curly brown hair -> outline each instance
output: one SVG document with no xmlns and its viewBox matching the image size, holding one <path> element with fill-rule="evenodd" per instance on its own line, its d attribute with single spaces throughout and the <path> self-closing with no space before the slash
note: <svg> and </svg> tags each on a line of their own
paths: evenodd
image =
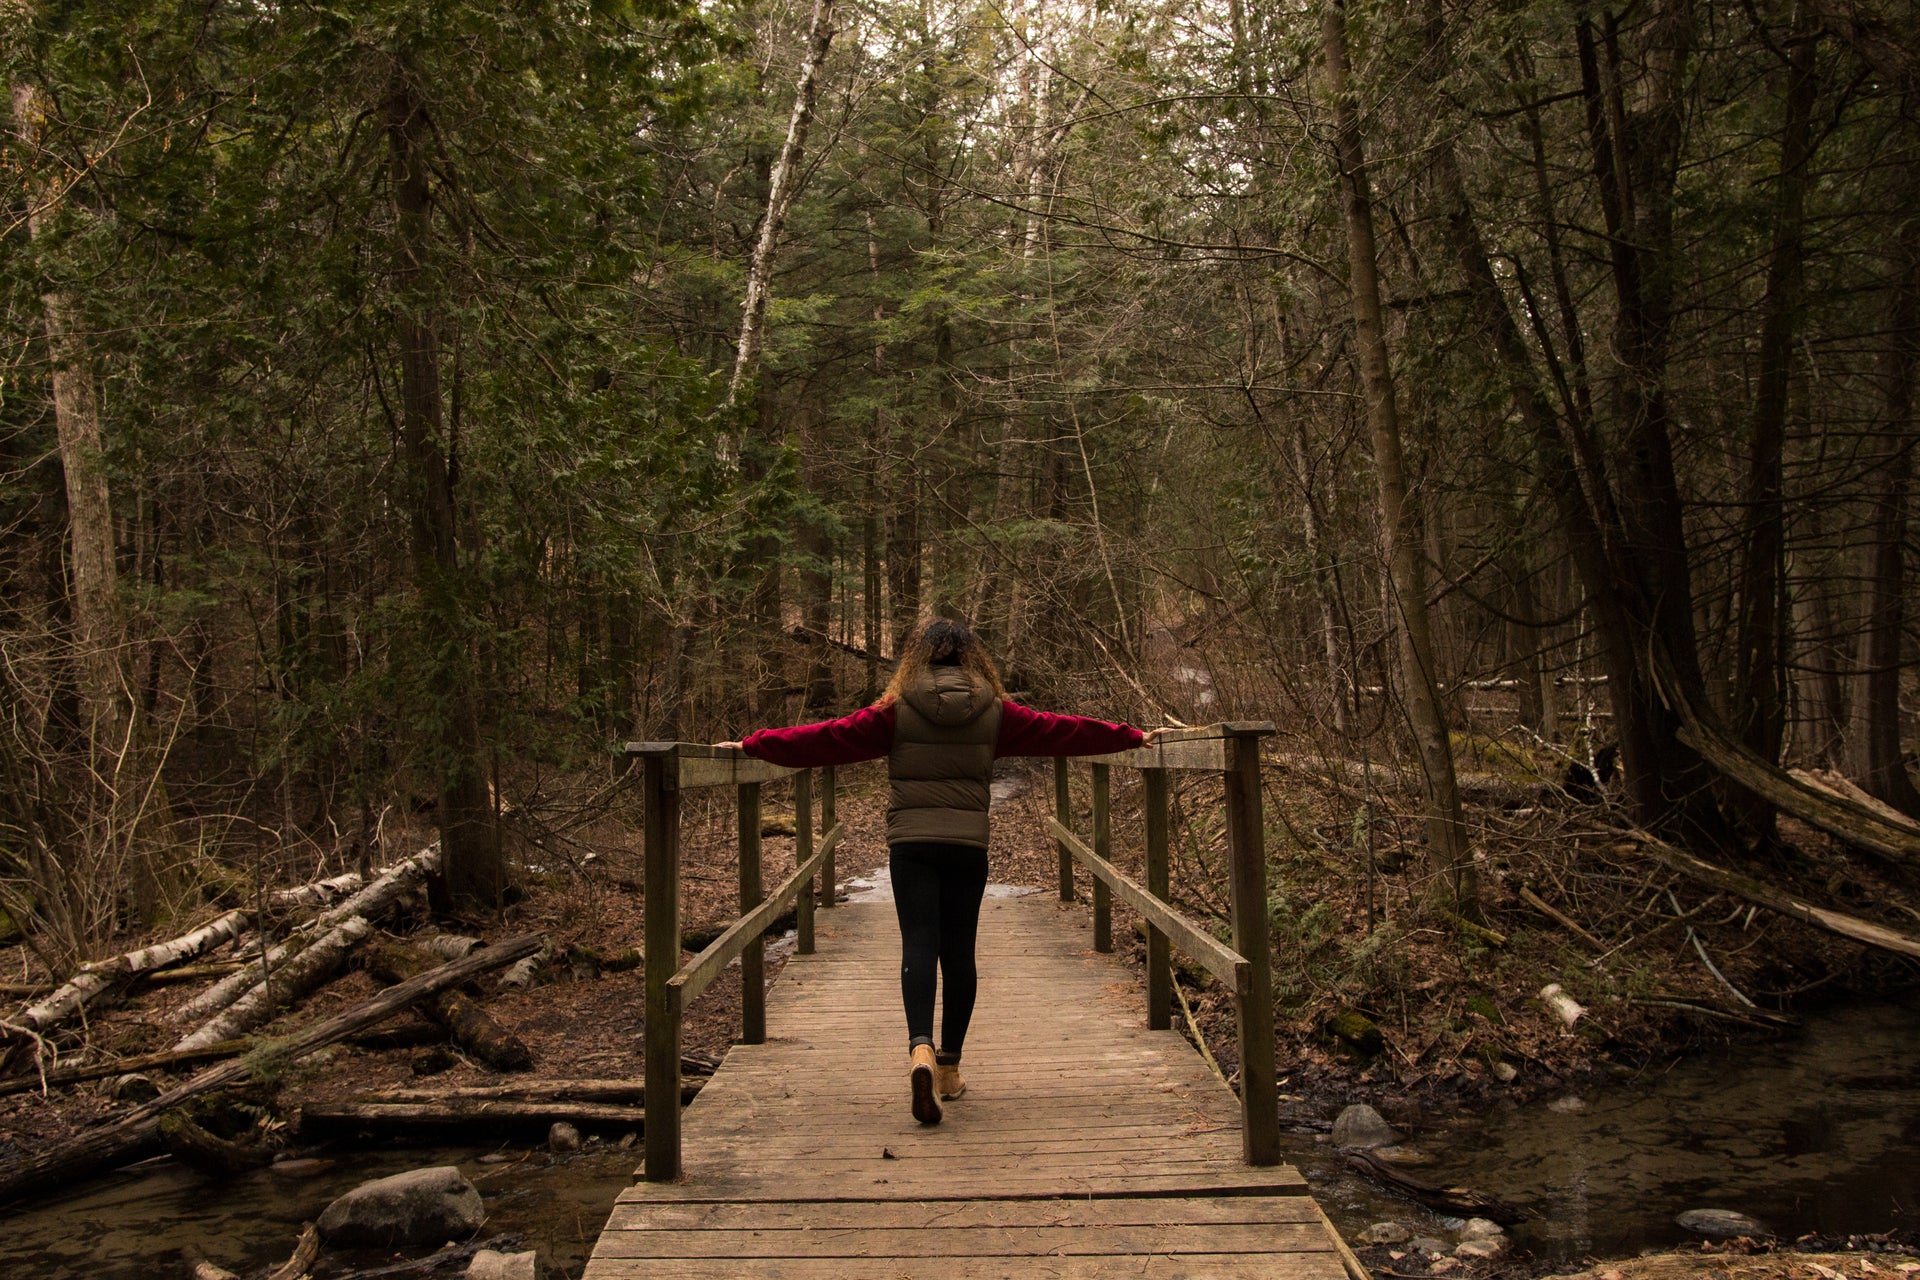
<svg viewBox="0 0 1920 1280">
<path fill-rule="evenodd" d="M 923 624 L 911 637 L 901 653 L 893 676 L 876 705 L 882 705 L 897 698 L 905 684 L 931 665 L 957 665 L 983 679 L 1000 699 L 1006 699 L 1007 695 L 996 667 L 983 642 L 965 623 L 940 617 Z"/>
</svg>

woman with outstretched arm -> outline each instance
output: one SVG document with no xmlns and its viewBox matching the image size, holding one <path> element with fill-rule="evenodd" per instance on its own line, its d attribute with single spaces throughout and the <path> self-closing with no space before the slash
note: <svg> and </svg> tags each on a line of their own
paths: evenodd
<svg viewBox="0 0 1920 1280">
<path fill-rule="evenodd" d="M 890 785 L 887 830 L 892 884 L 902 943 L 901 986 L 909 1036 L 911 1113 L 922 1124 L 939 1124 L 942 1100 L 955 1100 L 966 1090 L 958 1069 L 977 990 L 975 939 L 988 869 L 990 784 L 993 761 L 998 757 L 1095 755 L 1130 749 L 1152 739 L 1132 726 L 1027 709 L 1008 699 L 987 648 L 965 624 L 940 618 L 923 626 L 906 646 L 889 687 L 875 703 L 839 719 L 786 729 L 765 729 L 726 745 L 785 768 L 812 768 L 887 757 Z M 933 1039 L 936 967 L 944 987 L 939 1048 Z"/>
</svg>

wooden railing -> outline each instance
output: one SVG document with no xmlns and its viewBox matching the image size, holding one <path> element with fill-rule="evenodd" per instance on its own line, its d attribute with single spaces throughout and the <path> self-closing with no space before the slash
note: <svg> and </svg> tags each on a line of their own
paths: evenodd
<svg viewBox="0 0 1920 1280">
<path fill-rule="evenodd" d="M 742 998 L 741 1041 L 753 1045 L 766 1039 L 763 935 L 791 902 L 795 908 L 798 952 L 814 952 L 815 879 L 824 880 L 823 907 L 834 905 L 835 853 L 842 831 L 836 817 L 834 769 L 821 769 L 821 836 L 815 846 L 813 770 L 791 770 L 751 758 L 738 749 L 674 742 L 626 743 L 625 754 L 642 762 L 644 826 L 645 1083 L 644 1168 L 650 1182 L 678 1178 L 681 1169 L 680 1078 L 683 1010 L 737 957 L 741 963 Z M 681 951 L 680 872 L 680 797 L 686 789 L 734 786 L 739 850 L 739 918 L 696 956 L 673 970 Z M 790 777 L 794 786 L 796 869 L 771 895 L 764 892 L 761 863 L 761 785 Z"/>
<path fill-rule="evenodd" d="M 1093 845 L 1072 832 L 1067 759 L 1055 762 L 1056 816 L 1046 823 L 1058 846 L 1060 898 L 1074 900 L 1073 863 L 1076 858 L 1092 872 L 1095 948 L 1111 952 L 1111 897 L 1116 894 L 1143 917 L 1148 930 L 1148 1023 L 1152 1029 L 1171 1029 L 1173 946 L 1233 989 L 1237 1012 L 1245 1159 L 1254 1166 L 1280 1163 L 1258 741 L 1276 731 L 1270 723 L 1239 722 L 1165 733 L 1153 746 L 1092 758 Z M 681 1172 L 682 1017 L 686 1006 L 737 957 L 742 967 L 741 1042 L 758 1045 L 766 1039 L 763 935 L 790 903 L 795 907 L 798 952 L 814 952 L 815 878 L 825 881 L 822 907 L 834 904 L 834 855 L 843 831 L 836 817 L 834 769 L 821 768 L 819 840 L 814 831 L 814 771 L 771 766 L 736 749 L 677 742 L 635 742 L 623 750 L 642 764 L 644 829 L 645 1079 L 644 1173 L 648 1181 L 674 1180 Z M 1169 770 L 1223 772 L 1230 856 L 1233 948 L 1169 906 Z M 686 789 L 734 786 L 738 837 L 740 917 L 702 951 L 675 970 L 667 967 L 680 956 L 680 799 Z M 1111 863 L 1110 770 L 1114 764 L 1140 769 L 1145 786 L 1145 886 L 1138 884 Z M 796 869 L 771 895 L 764 891 L 761 864 L 761 785 L 790 777 L 794 785 Z"/>
<path fill-rule="evenodd" d="M 1150 1029 L 1170 1030 L 1173 983 L 1170 947 L 1175 947 L 1234 991 L 1243 1114 L 1243 1151 L 1248 1164 L 1262 1166 L 1280 1163 L 1277 1086 L 1259 754 L 1260 739 L 1276 732 L 1269 722 L 1233 722 L 1163 733 L 1152 746 L 1092 758 L 1092 846 L 1073 833 L 1067 758 L 1055 761 L 1055 816 L 1046 823 L 1058 847 L 1060 899 L 1075 900 L 1073 863 L 1077 859 L 1092 875 L 1094 949 L 1112 952 L 1111 901 L 1116 894 L 1142 917 L 1147 929 L 1147 1004 Z M 1230 875 L 1232 949 L 1169 905 L 1169 772 L 1173 770 L 1221 772 L 1224 776 Z M 1111 858 L 1110 771 L 1115 764 L 1140 769 L 1144 785 L 1145 886 L 1114 867 Z"/>
</svg>

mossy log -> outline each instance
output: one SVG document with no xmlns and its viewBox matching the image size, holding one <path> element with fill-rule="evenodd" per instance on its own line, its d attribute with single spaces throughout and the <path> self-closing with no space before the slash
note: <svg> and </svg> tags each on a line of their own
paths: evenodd
<svg viewBox="0 0 1920 1280">
<path fill-rule="evenodd" d="M 184 1164 L 207 1173 L 232 1175 L 263 1167 L 273 1159 L 274 1151 L 263 1143 L 221 1137 L 202 1124 L 189 1108 L 163 1115 L 158 1123 L 160 1139 L 167 1151 Z"/>
<path fill-rule="evenodd" d="M 422 1006 L 446 1030 L 453 1041 L 472 1056 L 495 1071 L 520 1071 L 530 1069 L 534 1058 L 525 1043 L 501 1026 L 476 1000 L 457 990 L 448 990 Z M 369 948 L 364 959 L 367 971 L 383 984 L 392 985 L 435 968 L 436 958 L 394 940 L 382 940 Z"/>
</svg>

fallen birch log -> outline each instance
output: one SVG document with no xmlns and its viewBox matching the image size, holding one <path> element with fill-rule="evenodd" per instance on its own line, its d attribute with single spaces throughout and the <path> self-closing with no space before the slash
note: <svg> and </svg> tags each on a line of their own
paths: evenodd
<svg viewBox="0 0 1920 1280">
<path fill-rule="evenodd" d="M 302 929 L 301 934 L 270 949 L 264 957 L 232 974 L 175 1010 L 170 1019 L 177 1025 L 189 1025 L 209 1019 L 267 981 L 273 971 L 303 949 L 307 939 L 357 915 L 376 921 L 405 893 L 439 865 L 439 846 L 437 841 L 411 857 L 381 872 L 373 881 Z"/>
<path fill-rule="evenodd" d="M 106 992 L 123 988 L 139 975 L 178 964 L 239 935 L 252 919 L 249 911 L 235 909 L 175 939 L 121 954 L 108 960 L 82 966 L 72 979 L 20 1014 L 21 1023 L 40 1035 L 78 1014 L 87 1005 Z"/>
<path fill-rule="evenodd" d="M 406 981 L 345 1012 L 297 1031 L 285 1040 L 237 1060 L 221 1063 L 113 1120 L 45 1150 L 0 1163 L 0 1205 L 59 1188 L 79 1178 L 137 1160 L 158 1151 L 158 1118 L 189 1100 L 240 1081 L 262 1066 L 274 1070 L 387 1018 L 418 1001 L 530 954 L 541 943 L 537 935 L 528 935 L 492 946 Z"/>
<path fill-rule="evenodd" d="M 500 1025 L 479 1003 L 460 991 L 448 990 L 423 1003 L 422 1008 L 445 1029 L 455 1044 L 495 1071 L 520 1071 L 532 1068 L 533 1056 L 524 1042 Z M 366 960 L 367 971 L 384 984 L 393 984 L 435 967 L 435 958 L 398 942 L 383 941 L 370 948 Z M 463 954 L 472 954 L 479 944 L 464 950 Z"/>
<path fill-rule="evenodd" d="M 223 1011 L 172 1046 L 175 1053 L 193 1050 L 235 1038 L 270 1021 L 281 1008 L 288 1007 L 335 976 L 344 966 L 352 950 L 372 934 L 372 927 L 363 916 L 353 916 L 342 922 L 282 964 L 271 969 L 267 980 L 259 983 Z"/>
<path fill-rule="evenodd" d="M 1920 938 L 1867 920 L 1810 904 L 1767 884 L 1714 865 L 1642 831 L 1632 831 L 1633 843 L 1615 847 L 1620 851 L 1644 853 L 1670 869 L 1773 912 L 1877 949 L 1920 959 Z"/>
<path fill-rule="evenodd" d="M 393 1132 L 466 1127 L 476 1125 L 546 1128 L 559 1121 L 582 1127 L 642 1129 L 645 1123 L 643 1106 L 584 1102 L 475 1101 L 432 1103 L 342 1102 L 301 1107 L 301 1134 L 375 1130 Z"/>
<path fill-rule="evenodd" d="M 252 1041 L 237 1039 L 183 1052 L 169 1051 L 124 1058 L 105 1063 L 57 1068 L 0 1078 L 0 1097 L 32 1090 L 117 1076 L 162 1067 L 182 1065 L 238 1056 L 252 1047 Z"/>
<path fill-rule="evenodd" d="M 449 1105 L 467 1102 L 511 1102 L 545 1104 L 572 1103 L 641 1104 L 644 1093 L 643 1082 L 636 1079 L 605 1079 L 584 1078 L 571 1080 L 531 1079 L 503 1085 L 429 1088 L 417 1086 L 394 1087 L 363 1097 L 358 1101 L 383 1105 L 409 1103 Z M 683 1100 L 689 1100 L 701 1081 L 696 1078 L 688 1082 L 693 1088 L 683 1090 Z M 683 1060 L 683 1071 L 705 1065 L 692 1060 Z"/>
</svg>

